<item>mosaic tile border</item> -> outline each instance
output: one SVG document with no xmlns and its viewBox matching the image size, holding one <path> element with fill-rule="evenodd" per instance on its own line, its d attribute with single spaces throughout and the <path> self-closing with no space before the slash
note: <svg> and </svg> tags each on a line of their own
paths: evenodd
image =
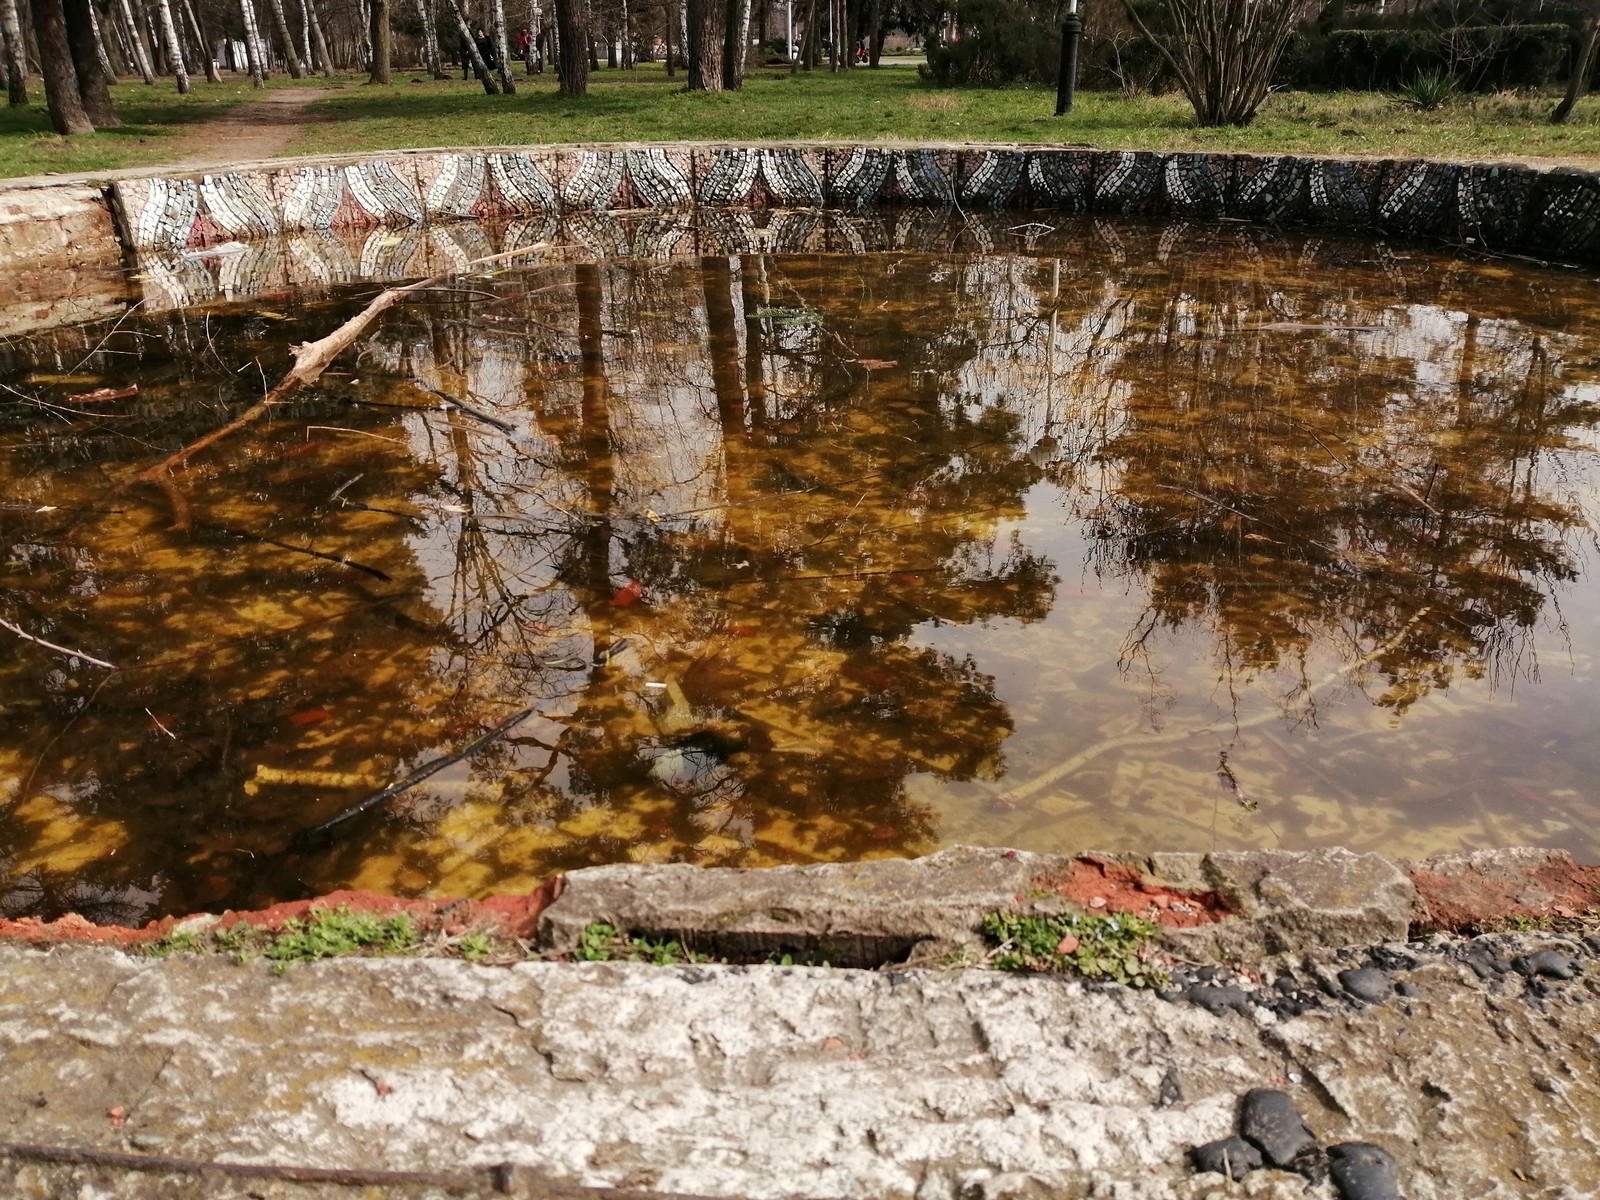
<svg viewBox="0 0 1600 1200">
<path fill-rule="evenodd" d="M 898 207 L 981 209 L 1031 208 L 1102 215 L 1213 219 L 1399 233 L 1583 263 L 1600 263 L 1600 173 L 1516 165 L 1107 150 L 1051 146 L 711 145 L 686 144 L 400 152 L 358 160 L 270 163 L 236 171 L 124 180 L 109 185 L 123 243 L 135 252 L 178 252 L 301 233 L 428 227 L 485 218 L 556 221 L 585 213 L 662 209 L 662 228 L 675 227 L 668 211 L 695 208 L 830 208 L 851 211 Z M 596 228 L 595 245 L 620 246 Z"/>
</svg>

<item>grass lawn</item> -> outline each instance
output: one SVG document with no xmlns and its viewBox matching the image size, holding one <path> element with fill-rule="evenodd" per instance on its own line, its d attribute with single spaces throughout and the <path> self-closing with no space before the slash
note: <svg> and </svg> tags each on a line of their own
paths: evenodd
<svg viewBox="0 0 1600 1200">
<path fill-rule="evenodd" d="M 1073 115 L 1055 119 L 1053 89 L 943 90 L 928 86 L 908 67 L 790 75 L 782 69 L 753 72 L 740 93 L 690 94 L 655 67 L 641 70 L 635 80 L 620 71 L 591 75 L 591 94 L 582 101 L 562 100 L 552 79 L 517 77 L 517 95 L 489 97 L 475 81 L 415 82 L 407 75 L 386 91 L 358 85 L 332 93 L 310 110 L 325 123 L 304 126 L 293 147 L 297 153 L 453 145 L 524 144 L 595 141 L 746 140 L 948 140 L 1080 143 L 1109 148 L 1245 150 L 1484 158 L 1551 158 L 1600 165 L 1600 98 L 1586 99 L 1564 128 L 1546 123 L 1555 97 L 1466 97 L 1432 113 L 1415 112 L 1387 96 L 1365 93 L 1274 95 L 1249 129 L 1196 129 L 1189 106 L 1178 96 L 1127 98 L 1116 92 L 1079 93 Z"/>
<path fill-rule="evenodd" d="M 755 70 L 741 93 L 689 94 L 655 64 L 633 73 L 603 70 L 591 76 L 591 95 L 575 102 L 557 96 L 553 76 L 519 77 L 516 96 L 486 96 L 476 81 L 436 81 L 401 70 L 387 89 L 367 85 L 363 77 L 299 81 L 274 79 L 273 87 L 324 87 L 328 94 L 308 107 L 288 153 L 303 154 L 436 146 L 643 140 L 949 140 L 1084 144 L 1108 148 L 1248 150 L 1395 156 L 1555 160 L 1600 167 L 1600 99 L 1586 99 L 1564 128 L 1547 125 L 1554 96 L 1459 97 L 1432 114 L 1414 111 L 1387 96 L 1364 93 L 1274 95 L 1249 129 L 1198 130 L 1187 105 L 1178 96 L 1128 98 L 1109 92 L 1081 93 L 1072 116 L 1053 118 L 1053 92 L 1047 89 L 941 90 L 925 85 L 909 67 L 789 75 L 784 69 Z M 75 140 L 51 136 L 42 104 L 0 112 L 0 176 L 97 170 L 175 161 L 199 121 L 252 97 L 248 84 L 198 85 L 190 98 L 177 97 L 164 82 L 151 89 L 137 83 L 119 83 L 114 96 L 128 127 Z"/>
</svg>

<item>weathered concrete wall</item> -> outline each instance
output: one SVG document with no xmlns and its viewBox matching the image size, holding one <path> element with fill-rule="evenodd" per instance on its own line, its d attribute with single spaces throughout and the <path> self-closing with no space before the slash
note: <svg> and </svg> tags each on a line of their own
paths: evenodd
<svg viewBox="0 0 1600 1200">
<path fill-rule="evenodd" d="M 671 145 L 402 152 L 375 157 L 267 164 L 239 171 L 119 181 L 112 185 L 126 242 L 140 250 L 193 248 L 284 233 L 413 226 L 471 219 L 549 219 L 569 212 L 698 206 L 862 208 L 901 205 L 1052 209 L 1067 212 L 1200 219 L 1221 218 L 1424 236 L 1572 262 L 1600 262 L 1600 174 L 1529 166 L 1004 146 Z"/>
<path fill-rule="evenodd" d="M 118 313 L 130 299 L 129 284 L 122 272 L 123 252 L 104 187 L 78 182 L 44 186 L 0 187 L 0 332 L 15 334 L 66 323 L 76 323 Z"/>
</svg>

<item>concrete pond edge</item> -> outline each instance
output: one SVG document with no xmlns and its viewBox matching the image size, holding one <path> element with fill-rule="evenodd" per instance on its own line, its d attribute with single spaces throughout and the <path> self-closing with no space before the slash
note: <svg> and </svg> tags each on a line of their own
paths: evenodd
<svg viewBox="0 0 1600 1200">
<path fill-rule="evenodd" d="M 976 960 L 986 948 L 983 920 L 994 912 L 1028 916 L 1127 913 L 1152 921 L 1162 950 L 1190 962 L 1248 962 L 1271 956 L 1398 942 L 1429 934 L 1535 929 L 1600 917 L 1600 866 L 1581 865 L 1563 850 L 1524 848 L 1454 852 L 1416 863 L 1342 849 L 1062 855 L 960 845 L 919 859 L 758 868 L 620 864 L 579 869 L 554 877 L 530 893 L 473 899 L 409 899 L 350 890 L 247 912 L 167 917 L 137 929 L 95 925 L 72 913 L 55 920 L 0 920 L 0 942 L 45 945 L 89 943 L 140 949 L 180 933 L 228 928 L 241 921 L 268 931 L 320 909 L 411 916 L 420 927 L 453 935 L 482 932 L 518 939 L 551 956 L 576 953 L 588 928 L 603 923 L 632 937 L 678 941 L 688 952 L 753 964 L 784 956 L 869 969 L 904 962 Z"/>
</svg>

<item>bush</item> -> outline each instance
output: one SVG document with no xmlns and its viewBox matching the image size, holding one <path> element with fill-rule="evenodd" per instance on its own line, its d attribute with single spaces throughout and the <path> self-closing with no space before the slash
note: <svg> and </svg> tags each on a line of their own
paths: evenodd
<svg viewBox="0 0 1600 1200">
<path fill-rule="evenodd" d="M 942 86 L 1001 86 L 1022 82 L 1055 82 L 1059 64 L 1059 27 L 1050 16 L 1005 0 L 958 0 L 955 13 L 961 38 L 947 44 L 928 38 L 927 64 L 918 69 L 923 78 Z"/>
<path fill-rule="evenodd" d="M 1572 31 L 1563 24 L 1464 27 L 1447 30 L 1407 28 L 1341 29 L 1327 34 L 1325 40 L 1311 36 L 1300 53 L 1292 54 L 1289 61 L 1302 74 L 1291 81 L 1302 86 L 1322 86 L 1345 89 L 1402 90 L 1424 73 L 1443 72 L 1453 76 L 1464 90 L 1479 90 L 1546 87 L 1557 80 L 1565 67 Z"/>
</svg>

